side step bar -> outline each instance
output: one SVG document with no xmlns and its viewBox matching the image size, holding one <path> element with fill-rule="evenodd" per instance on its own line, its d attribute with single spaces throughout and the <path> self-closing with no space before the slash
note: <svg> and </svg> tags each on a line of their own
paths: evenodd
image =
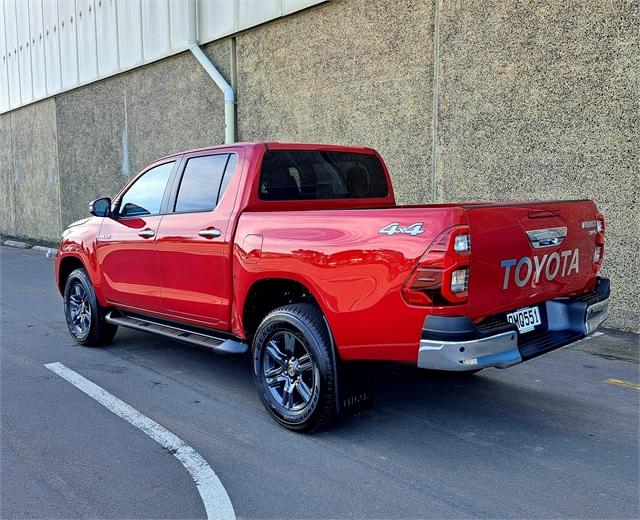
<svg viewBox="0 0 640 520">
<path fill-rule="evenodd" d="M 197 345 L 208 348 L 217 352 L 229 354 L 243 354 L 247 352 L 249 346 L 245 343 L 231 339 L 225 339 L 200 332 L 196 332 L 136 316 L 131 316 L 111 311 L 105 316 L 105 320 L 111 324 L 143 331 L 166 337 L 175 340 Z"/>
</svg>

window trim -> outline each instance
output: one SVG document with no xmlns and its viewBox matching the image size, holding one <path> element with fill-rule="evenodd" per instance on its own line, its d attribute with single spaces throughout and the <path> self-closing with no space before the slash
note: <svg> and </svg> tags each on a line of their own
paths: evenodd
<svg viewBox="0 0 640 520">
<path fill-rule="evenodd" d="M 120 221 L 127 220 L 146 218 L 165 215 L 166 211 L 167 197 L 170 192 L 170 187 L 173 186 L 176 170 L 182 163 L 182 156 L 173 156 L 173 157 L 162 159 L 151 164 L 132 179 L 118 194 L 112 204 L 112 213 L 115 219 Z M 120 214 L 120 207 L 123 198 L 126 194 L 145 174 L 154 169 L 169 163 L 174 163 L 166 184 L 161 200 L 160 209 L 157 214 L 137 215 L 126 216 Z"/>
<path fill-rule="evenodd" d="M 231 155 L 235 154 L 237 159 L 235 168 L 233 173 L 236 172 L 240 163 L 240 155 L 236 150 L 230 149 L 221 149 L 219 150 L 210 150 L 203 153 L 189 154 L 188 156 L 184 156 L 179 168 L 175 175 L 174 182 L 172 186 L 171 192 L 168 198 L 167 215 L 177 215 L 201 213 L 210 213 L 216 210 L 221 202 L 220 189 L 225 178 L 230 161 Z M 200 210 L 175 211 L 181 183 L 189 160 L 204 157 L 216 156 L 217 155 L 227 155 L 222 177 L 218 186 L 216 197 L 216 203 L 212 209 Z"/>
</svg>

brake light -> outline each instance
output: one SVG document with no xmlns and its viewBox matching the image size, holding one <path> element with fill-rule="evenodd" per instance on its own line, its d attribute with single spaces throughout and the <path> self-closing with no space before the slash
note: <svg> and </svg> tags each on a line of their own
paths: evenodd
<svg viewBox="0 0 640 520">
<path fill-rule="evenodd" d="M 594 271 L 598 272 L 602 267 L 604 259 L 605 241 L 604 237 L 605 231 L 605 222 L 603 214 L 597 213 L 596 216 L 596 224 L 595 247 L 594 251 L 593 260 Z"/>
<path fill-rule="evenodd" d="M 421 258 L 413 271 L 404 284 L 402 293 L 405 300 L 409 303 L 415 305 L 444 305 L 456 303 L 463 303 L 467 298 L 471 244 L 468 226 L 456 226 L 445 231 L 436 238 Z"/>
</svg>

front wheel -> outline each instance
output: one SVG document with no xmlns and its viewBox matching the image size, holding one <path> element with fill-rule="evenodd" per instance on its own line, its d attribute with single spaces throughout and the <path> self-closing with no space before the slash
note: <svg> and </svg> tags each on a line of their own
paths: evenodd
<svg viewBox="0 0 640 520">
<path fill-rule="evenodd" d="M 86 346 L 94 346 L 103 345 L 111 342 L 117 331 L 117 326 L 107 323 L 104 319 L 104 310 L 98 303 L 93 286 L 89 277 L 84 269 L 78 268 L 71 273 L 66 281 L 64 295 L 64 308 L 67 325 L 71 335 L 77 343 Z"/>
<path fill-rule="evenodd" d="M 292 304 L 275 309 L 261 323 L 254 337 L 252 351 L 253 373 L 259 395 L 264 405 L 277 422 L 288 429 L 300 432 L 307 432 L 318 429 L 330 423 L 336 416 L 336 375 L 334 370 L 333 353 L 329 333 L 321 312 L 316 306 L 309 304 Z"/>
</svg>

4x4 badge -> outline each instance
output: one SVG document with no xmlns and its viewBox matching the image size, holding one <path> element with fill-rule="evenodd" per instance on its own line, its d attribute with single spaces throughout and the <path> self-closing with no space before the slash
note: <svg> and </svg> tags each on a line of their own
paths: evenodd
<svg viewBox="0 0 640 520">
<path fill-rule="evenodd" d="M 380 229 L 377 233 L 390 235 L 399 234 L 408 234 L 414 236 L 419 234 L 424 233 L 423 222 L 418 222 L 405 227 L 401 226 L 399 222 L 394 222 Z"/>
</svg>

